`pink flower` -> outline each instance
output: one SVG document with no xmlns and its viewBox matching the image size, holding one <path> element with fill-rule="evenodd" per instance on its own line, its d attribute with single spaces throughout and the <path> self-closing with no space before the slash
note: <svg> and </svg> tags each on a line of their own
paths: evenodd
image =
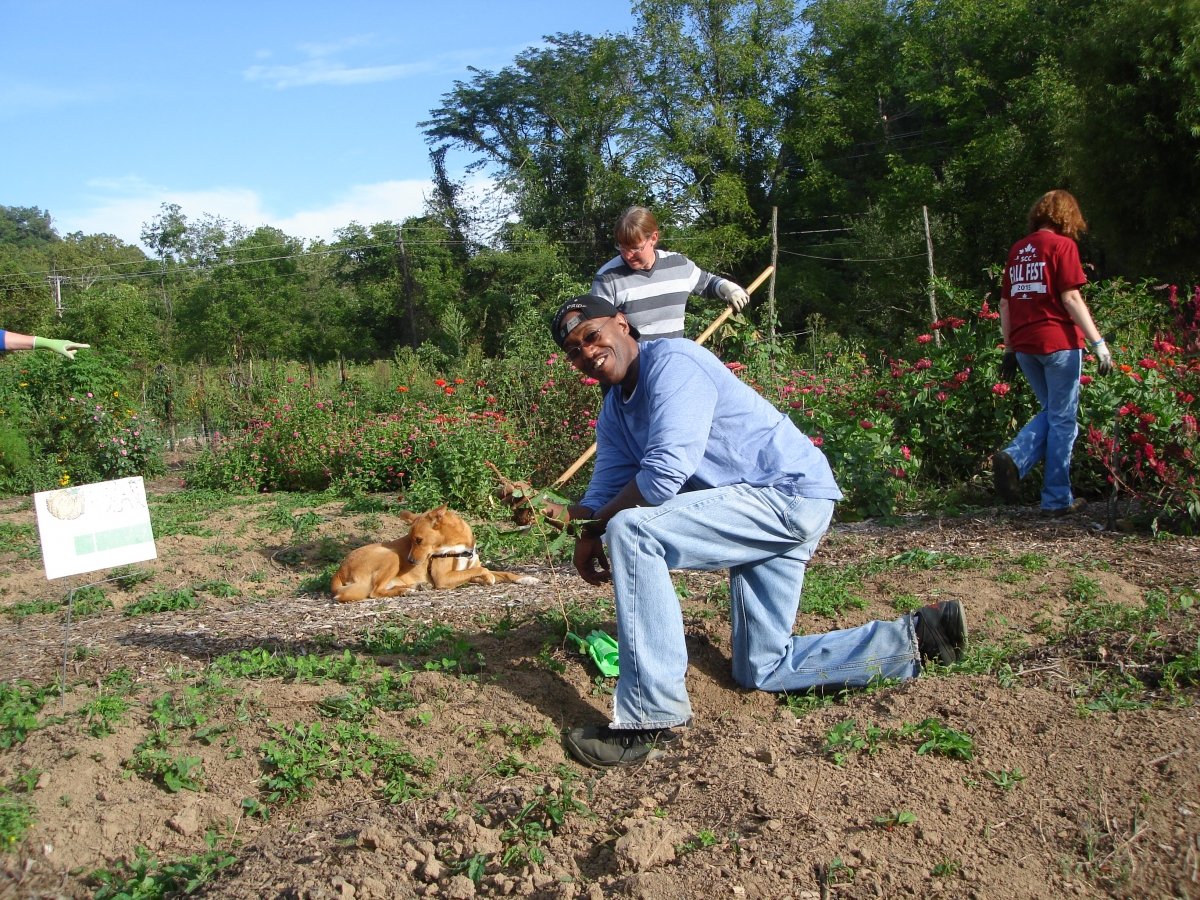
<svg viewBox="0 0 1200 900">
<path fill-rule="evenodd" d="M 599 383 L 597 379 L 589 377 L 584 378 L 582 383 L 587 386 L 593 386 Z"/>
<path fill-rule="evenodd" d="M 596 427 L 597 421 L 596 419 L 589 419 L 587 423 L 588 426 L 594 429 Z"/>
<path fill-rule="evenodd" d="M 812 444 L 819 447 L 823 445 L 823 438 L 818 436 L 811 439 Z"/>
<path fill-rule="evenodd" d="M 1196 418 L 1189 414 L 1185 414 L 1181 417 L 1181 421 L 1184 426 L 1184 430 L 1189 434 L 1193 434 L 1197 433 L 1198 427 Z"/>
<path fill-rule="evenodd" d="M 936 399 L 940 402 L 944 402 L 948 399 L 948 395 L 944 392 L 940 392 L 936 395 Z"/>
<path fill-rule="evenodd" d="M 992 393 L 1001 396 L 1005 396 L 1011 389 L 1010 385 L 1001 381 L 1000 383 L 994 384 L 991 389 Z"/>
<path fill-rule="evenodd" d="M 1149 358 L 1145 358 L 1139 361 L 1139 366 L 1145 369 L 1149 370 L 1158 368 L 1158 362 Z"/>
<path fill-rule="evenodd" d="M 324 403 L 322 402 L 317 402 L 316 405 L 317 408 L 322 408 L 324 407 Z"/>
<path fill-rule="evenodd" d="M 911 459 L 911 450 L 906 446 L 902 445 L 900 448 L 904 459 L 907 461 Z"/>
<path fill-rule="evenodd" d="M 93 396 L 94 395 L 90 392 L 88 392 L 87 395 L 88 398 L 92 398 Z"/>
<path fill-rule="evenodd" d="M 1085 386 L 1091 384 L 1093 381 L 1093 377 L 1086 375 L 1081 375 L 1080 380 L 1080 384 Z"/>
<path fill-rule="evenodd" d="M 932 367 L 932 362 L 928 359 L 919 359 L 914 365 L 914 369 L 919 370 L 925 370 Z"/>
<path fill-rule="evenodd" d="M 864 419 L 859 422 L 860 426 L 864 429 L 870 429 L 874 427 L 874 424 L 868 420 Z"/>
<path fill-rule="evenodd" d="M 925 344 L 930 342 L 934 339 L 931 334 L 922 334 L 917 337 L 916 340 L 918 344 Z"/>
</svg>

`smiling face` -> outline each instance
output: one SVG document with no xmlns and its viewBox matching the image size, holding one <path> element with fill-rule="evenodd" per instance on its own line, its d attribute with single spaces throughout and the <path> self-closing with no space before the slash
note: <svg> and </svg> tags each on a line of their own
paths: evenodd
<svg viewBox="0 0 1200 900">
<path fill-rule="evenodd" d="M 563 348 L 572 366 L 586 376 L 597 379 L 602 384 L 615 385 L 625 380 L 639 355 L 637 341 L 630 335 L 628 321 L 619 312 L 616 316 L 589 319 L 576 326 L 567 336 L 563 344 Z"/>
</svg>

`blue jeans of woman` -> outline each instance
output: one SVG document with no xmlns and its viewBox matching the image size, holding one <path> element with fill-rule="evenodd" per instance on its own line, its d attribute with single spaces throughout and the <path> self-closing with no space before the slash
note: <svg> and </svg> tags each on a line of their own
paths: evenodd
<svg viewBox="0 0 1200 900">
<path fill-rule="evenodd" d="M 1022 479 L 1041 459 L 1045 461 L 1041 507 L 1048 510 L 1069 508 L 1073 501 L 1070 479 L 1070 466 L 1074 442 L 1078 433 L 1077 420 L 1082 360 L 1082 350 L 1075 349 L 1059 351 L 1044 355 L 1017 353 L 1018 362 L 1042 408 L 1028 423 L 1005 450 L 1014 461 Z"/>
<path fill-rule="evenodd" d="M 619 513 L 609 522 L 607 537 L 617 608 L 620 674 L 614 697 L 613 728 L 667 728 L 688 723 L 693 715 L 685 684 L 688 659 L 681 609 L 669 569 L 714 570 L 729 567 L 730 576 L 733 676 L 741 686 L 776 692 L 804 691 L 814 687 L 862 686 L 877 678 L 912 678 L 920 672 L 913 618 L 874 622 L 856 628 L 809 636 L 792 635 L 805 569 L 831 519 L 835 502 L 794 496 L 780 489 L 742 484 L 680 494 L 660 506 L 632 508 Z"/>
</svg>

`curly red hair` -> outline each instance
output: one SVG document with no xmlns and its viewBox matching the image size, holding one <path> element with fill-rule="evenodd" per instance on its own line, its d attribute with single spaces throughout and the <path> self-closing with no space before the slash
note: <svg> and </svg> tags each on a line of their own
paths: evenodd
<svg viewBox="0 0 1200 900">
<path fill-rule="evenodd" d="M 1044 194 L 1031 208 L 1029 214 L 1029 231 L 1033 232 L 1048 227 L 1060 234 L 1074 239 L 1089 228 L 1083 217 L 1078 203 L 1072 194 L 1065 190 L 1053 190 Z"/>
</svg>

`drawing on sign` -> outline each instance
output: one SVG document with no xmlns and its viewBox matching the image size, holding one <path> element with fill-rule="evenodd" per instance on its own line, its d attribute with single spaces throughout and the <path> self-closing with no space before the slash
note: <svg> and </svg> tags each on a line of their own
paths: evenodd
<svg viewBox="0 0 1200 900">
<path fill-rule="evenodd" d="M 148 506 L 142 478 L 135 477 L 35 494 L 35 504 L 47 578 L 52 579 L 156 558 L 156 554 Z"/>
<path fill-rule="evenodd" d="M 51 515 L 60 520 L 74 520 L 84 513 L 84 499 L 78 488 L 69 489 L 55 492 L 48 497 L 46 502 L 47 508 Z"/>
</svg>

